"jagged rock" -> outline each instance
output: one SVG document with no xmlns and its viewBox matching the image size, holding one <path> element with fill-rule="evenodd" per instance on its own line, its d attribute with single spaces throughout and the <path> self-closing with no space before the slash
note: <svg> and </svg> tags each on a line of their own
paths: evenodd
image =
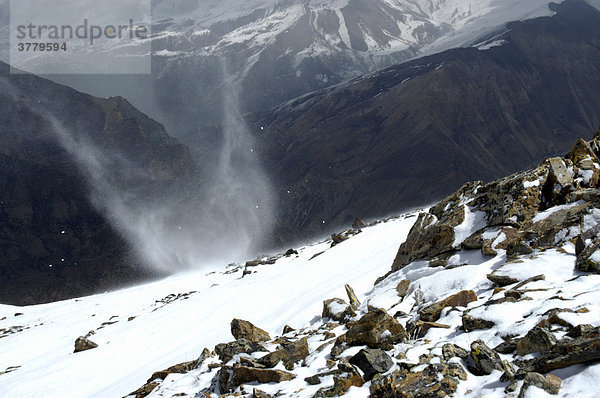
<svg viewBox="0 0 600 398">
<path fill-rule="evenodd" d="M 469 355 L 468 351 L 455 344 L 451 343 L 445 343 L 442 348 L 442 357 L 447 361 L 454 357 L 458 357 L 462 359 L 466 359 Z"/>
<path fill-rule="evenodd" d="M 572 160 L 573 164 L 577 165 L 583 160 L 588 158 L 595 161 L 598 161 L 598 159 L 592 148 L 588 142 L 580 138 L 575 142 L 572 148 L 565 156 L 566 158 Z"/>
<path fill-rule="evenodd" d="M 74 353 L 75 353 L 88 350 L 93 349 L 98 347 L 98 344 L 95 343 L 88 339 L 84 337 L 78 337 L 75 342 L 74 346 Z"/>
<path fill-rule="evenodd" d="M 361 387 L 365 381 L 360 375 L 356 368 L 344 360 L 340 360 L 338 363 L 338 369 L 318 375 L 317 376 L 333 376 L 334 385 L 330 388 L 324 387 L 318 390 L 313 397 L 315 398 L 328 397 L 335 397 L 344 395 L 352 386 Z"/>
<path fill-rule="evenodd" d="M 174 373 L 178 373 L 182 374 L 194 369 L 197 366 L 198 362 L 197 360 L 195 361 L 190 361 L 181 363 L 170 367 L 164 370 L 155 372 L 152 375 L 146 382 L 149 383 L 156 379 L 160 379 L 164 380 L 169 374 Z"/>
<path fill-rule="evenodd" d="M 566 339 L 568 340 L 558 342 L 551 350 L 541 353 L 540 356 L 530 360 L 518 362 L 520 368 L 518 374 L 523 375 L 529 372 L 535 372 L 545 374 L 557 369 L 565 368 L 573 365 L 596 361 L 600 360 L 600 329 L 594 328 L 591 332 L 575 340 Z"/>
<path fill-rule="evenodd" d="M 262 342 L 267 341 L 271 339 L 269 334 L 265 331 L 255 326 L 251 323 L 247 321 L 238 319 L 233 319 L 231 322 L 231 332 L 236 340 L 244 339 L 253 342 Z"/>
<path fill-rule="evenodd" d="M 473 234 L 463 241 L 461 245 L 462 248 L 468 250 L 481 250 L 483 246 L 483 231 L 478 231 Z"/>
<path fill-rule="evenodd" d="M 518 341 L 517 346 L 517 353 L 522 356 L 531 353 L 541 353 L 550 350 L 557 342 L 556 337 L 549 331 L 543 328 L 537 326 L 528 332 L 526 336 Z"/>
<path fill-rule="evenodd" d="M 505 341 L 494 348 L 494 352 L 495 351 L 502 354 L 510 354 L 514 353 L 517 349 L 517 346 L 518 340 L 514 340 L 510 338 Z"/>
<path fill-rule="evenodd" d="M 595 238 L 591 244 L 583 249 L 577 257 L 576 264 L 576 269 L 580 271 L 585 272 L 600 274 L 600 239 Z"/>
<path fill-rule="evenodd" d="M 355 218 L 352 224 L 352 228 L 358 230 L 362 229 L 367 227 L 367 224 L 357 217 L 358 218 Z"/>
<path fill-rule="evenodd" d="M 407 323 L 407 332 L 411 337 L 415 338 L 420 338 L 424 337 L 431 328 L 443 328 L 447 329 L 451 326 L 434 322 L 429 322 L 418 320 L 419 321 L 411 322 Z"/>
<path fill-rule="evenodd" d="M 467 376 L 465 371 L 460 364 L 454 363 L 449 364 L 430 364 L 423 371 L 417 372 L 411 372 L 406 369 L 400 369 L 387 376 L 376 376 L 372 381 L 370 389 L 370 396 L 374 398 L 408 397 L 415 398 L 445 397 L 450 396 L 457 391 L 459 380 L 466 380 Z"/>
<path fill-rule="evenodd" d="M 440 318 L 442 310 L 447 307 L 467 306 L 468 304 L 477 300 L 477 297 L 474 291 L 470 290 L 465 290 L 426 307 L 420 311 L 420 317 L 422 321 L 435 322 Z"/>
<path fill-rule="evenodd" d="M 220 371 L 218 377 L 219 386 L 221 393 L 231 392 L 240 385 L 253 382 L 264 383 L 279 383 L 285 381 L 293 380 L 296 376 L 295 374 L 279 370 L 267 369 L 262 369 L 243 366 L 234 366 L 232 367 L 222 367 Z"/>
<path fill-rule="evenodd" d="M 561 387 L 562 381 L 559 377 L 549 374 L 545 376 L 541 374 L 533 372 L 528 372 L 525 376 L 523 385 L 517 398 L 524 398 L 527 390 L 530 386 L 534 386 L 543 390 L 550 394 L 555 395 L 559 393 Z"/>
<path fill-rule="evenodd" d="M 360 306 L 360 302 L 351 286 L 347 284 L 345 284 L 345 288 L 347 295 L 349 299 L 350 305 L 354 310 L 358 310 Z"/>
<path fill-rule="evenodd" d="M 215 347 L 215 352 L 218 356 L 220 360 L 226 363 L 234 357 L 232 356 L 242 353 L 250 354 L 250 353 L 262 351 L 267 351 L 263 346 L 256 342 L 252 342 L 248 340 L 244 339 L 240 339 L 232 342 L 226 343 L 217 344 Z"/>
<path fill-rule="evenodd" d="M 345 300 L 338 298 L 334 298 L 323 301 L 323 307 L 322 316 L 333 320 L 338 322 L 343 323 L 347 322 L 348 320 L 356 315 L 351 305 L 348 304 Z"/>
<path fill-rule="evenodd" d="M 471 348 L 470 357 L 468 358 L 467 365 L 470 371 L 474 374 L 479 376 L 491 374 L 494 370 L 505 370 L 502 361 L 497 353 L 491 349 L 481 340 L 477 340 L 471 344 Z"/>
<path fill-rule="evenodd" d="M 363 371 L 365 380 L 369 381 L 377 374 L 386 372 L 395 364 L 386 352 L 379 349 L 362 349 L 348 361 Z"/>
<path fill-rule="evenodd" d="M 252 398 L 272 398 L 272 395 L 268 394 L 265 392 L 261 390 L 254 388 L 253 391 Z"/>
<path fill-rule="evenodd" d="M 392 349 L 393 345 L 407 340 L 408 336 L 403 326 L 383 309 L 375 309 L 370 311 L 357 321 L 349 323 L 345 339 L 348 346 L 355 346 L 366 345 L 370 348 L 375 349 L 379 348 L 386 350 Z"/>
<path fill-rule="evenodd" d="M 133 396 L 136 398 L 143 398 L 151 394 L 154 389 L 161 384 L 158 382 L 150 382 L 152 383 L 147 383 L 135 391 L 128 394 L 128 398 L 129 396 Z"/>
<path fill-rule="evenodd" d="M 331 235 L 331 238 L 333 242 L 332 245 L 332 247 L 349 239 L 349 236 L 346 235 L 342 233 L 335 233 Z"/>
<path fill-rule="evenodd" d="M 294 329 L 288 325 L 285 325 L 283 329 L 283 334 L 285 334 L 295 331 L 295 329 Z"/>
<path fill-rule="evenodd" d="M 441 219 L 432 214 L 433 210 L 429 213 L 420 213 L 417 220 L 411 229 L 406 240 L 400 247 L 392 265 L 392 272 L 396 271 L 416 260 L 431 260 L 440 254 L 454 251 L 454 239 L 455 241 L 454 227 L 460 225 L 464 220 L 465 214 L 464 205 L 452 211 L 442 212 L 445 218 Z"/>
<path fill-rule="evenodd" d="M 503 287 L 513 284 L 517 283 L 518 279 L 505 275 L 498 275 L 497 273 L 493 272 L 486 276 L 488 280 L 489 280 L 498 286 Z"/>
<path fill-rule="evenodd" d="M 572 328 L 568 331 L 567 336 L 574 338 L 582 337 L 583 336 L 589 333 L 594 330 L 594 326 L 587 324 L 581 324 L 583 325 L 578 325 Z"/>
<path fill-rule="evenodd" d="M 321 380 L 319 376 L 318 375 L 314 375 L 312 376 L 306 377 L 304 380 L 310 385 L 317 385 L 321 383 Z"/>
<path fill-rule="evenodd" d="M 410 287 L 410 281 L 405 279 L 399 282 L 396 287 L 396 290 L 399 297 L 404 298 L 408 293 L 408 291 Z"/>
<path fill-rule="evenodd" d="M 283 341 L 280 348 L 273 352 L 259 359 L 259 362 L 269 368 L 274 368 L 281 360 L 287 370 L 293 370 L 294 364 L 306 358 L 309 354 L 309 350 L 306 337 L 303 338 L 294 342 L 288 341 Z"/>
<path fill-rule="evenodd" d="M 463 314 L 462 319 L 462 323 L 463 329 L 467 332 L 474 331 L 472 330 L 487 329 L 491 328 L 496 325 L 494 322 L 473 317 L 467 314 Z"/>
<path fill-rule="evenodd" d="M 298 255 L 298 251 L 292 248 L 291 248 L 287 250 L 284 255 L 285 257 L 289 257 L 293 255 Z"/>
</svg>

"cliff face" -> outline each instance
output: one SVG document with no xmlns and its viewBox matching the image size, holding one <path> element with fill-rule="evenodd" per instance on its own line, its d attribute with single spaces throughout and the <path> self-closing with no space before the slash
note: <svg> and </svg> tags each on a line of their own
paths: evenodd
<svg viewBox="0 0 600 398">
<path fill-rule="evenodd" d="M 107 165 L 105 179 L 116 186 L 134 186 L 146 190 L 149 195 L 194 170 L 187 148 L 168 136 L 162 126 L 138 111 L 122 98 L 98 99 L 31 75 L 8 75 L 8 65 L 2 64 L 0 78 L 0 215 L 0 302 L 21 304 L 62 299 L 93 292 L 148 277 L 150 273 L 135 259 L 128 244 L 109 223 L 97 203 L 93 204 L 89 174 L 94 172 L 93 167 L 83 167 L 82 157 L 93 156 Z M 113 162 L 114 159 L 128 159 L 122 162 Z"/>
<path fill-rule="evenodd" d="M 395 66 L 378 73 L 305 96 L 254 118 L 262 152 L 279 193 L 281 223 L 288 229 L 281 232 L 282 237 L 292 233 L 314 233 L 323 229 L 342 224 L 349 225 L 354 217 L 376 216 L 439 199 L 456 189 L 466 180 L 491 180 L 537 163 L 541 158 L 566 152 L 577 137 L 586 135 L 599 124 L 600 60 L 600 13 L 585 2 L 568 1 L 551 7 L 557 12 L 555 16 L 509 24 L 505 31 L 474 48 L 457 49 Z"/>
</svg>

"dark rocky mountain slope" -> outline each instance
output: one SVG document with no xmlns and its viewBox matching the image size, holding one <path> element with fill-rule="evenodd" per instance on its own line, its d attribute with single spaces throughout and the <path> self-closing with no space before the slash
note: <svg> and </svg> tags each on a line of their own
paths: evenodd
<svg viewBox="0 0 600 398">
<path fill-rule="evenodd" d="M 533 164 L 549 155 L 565 153 L 574 139 L 594 129 L 600 120 L 600 12 L 581 0 L 569 0 L 560 5 L 552 4 L 555 16 L 508 24 L 505 31 L 487 40 L 478 48 L 460 48 L 406 63 L 289 102 L 270 112 L 252 116 L 263 156 L 278 191 L 280 207 L 280 238 L 299 233 L 310 234 L 351 222 L 354 216 L 365 217 L 380 216 L 406 207 L 433 202 L 457 188 L 464 180 L 490 180 Z"/>
<path fill-rule="evenodd" d="M 150 194 L 167 183 L 182 177 L 194 169 L 186 147 L 167 135 L 163 127 L 137 110 L 122 98 L 99 99 L 29 74 L 10 74 L 8 65 L 0 63 L 0 303 L 25 304 L 57 300 L 93 292 L 149 277 L 150 273 L 134 257 L 131 248 L 91 200 L 91 190 L 83 170 L 69 151 L 67 145 L 84 156 L 89 147 L 127 159 L 130 168 L 110 171 L 111 183 L 144 187 Z M 61 142 L 60 125 L 68 129 L 73 142 Z"/>
</svg>

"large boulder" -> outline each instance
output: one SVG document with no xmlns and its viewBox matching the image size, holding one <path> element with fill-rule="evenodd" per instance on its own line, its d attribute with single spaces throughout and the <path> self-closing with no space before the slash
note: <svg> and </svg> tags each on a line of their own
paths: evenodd
<svg viewBox="0 0 600 398">
<path fill-rule="evenodd" d="M 364 379 L 368 381 L 372 379 L 377 374 L 386 372 L 392 367 L 394 363 L 391 358 L 386 352 L 379 349 L 362 349 L 348 361 L 362 370 L 364 374 Z"/>
<path fill-rule="evenodd" d="M 466 307 L 468 304 L 477 300 L 477 296 L 473 290 L 465 290 L 437 302 L 426 307 L 420 311 L 420 316 L 421 320 L 429 322 L 435 322 L 440 318 L 442 310 L 448 307 Z"/>
<path fill-rule="evenodd" d="M 88 350 L 93 349 L 98 347 L 98 344 L 95 343 L 88 339 L 84 337 L 78 337 L 75 342 L 74 346 L 74 353 L 75 353 Z"/>
<path fill-rule="evenodd" d="M 270 369 L 264 369 L 242 366 L 234 366 L 232 367 L 223 367 L 219 372 L 218 380 L 221 393 L 224 394 L 230 392 L 242 384 L 256 382 L 261 383 L 279 383 L 285 381 L 289 381 L 294 379 L 296 375 L 285 371 Z"/>
<path fill-rule="evenodd" d="M 247 321 L 238 319 L 233 319 L 230 324 L 231 328 L 231 332 L 236 340 L 244 339 L 253 342 L 262 342 L 267 341 L 271 339 L 269 334 L 265 331 L 255 326 L 251 323 Z"/>
<path fill-rule="evenodd" d="M 393 345 L 408 340 L 408 335 L 403 326 L 383 309 L 375 309 L 370 311 L 357 321 L 348 324 L 348 330 L 345 336 L 345 341 L 348 346 L 360 346 L 365 345 L 373 349 L 382 349 L 387 350 L 391 349 Z"/>
</svg>

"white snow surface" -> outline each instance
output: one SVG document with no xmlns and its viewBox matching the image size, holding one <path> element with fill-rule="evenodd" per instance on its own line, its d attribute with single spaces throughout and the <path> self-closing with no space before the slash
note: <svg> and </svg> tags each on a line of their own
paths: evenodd
<svg viewBox="0 0 600 398">
<path fill-rule="evenodd" d="M 213 348 L 215 344 L 232 340 L 229 323 L 235 317 L 249 320 L 274 335 L 280 334 L 285 324 L 298 328 L 308 325 L 322 310 L 322 300 L 334 297 L 346 298 L 344 284 L 349 283 L 360 297 L 372 288 L 374 280 L 389 270 L 399 245 L 405 238 L 415 218 L 392 220 L 370 228 L 331 249 L 329 241 L 302 248 L 297 257 L 282 258 L 274 264 L 257 267 L 258 272 L 241 278 L 242 268 L 232 273 L 220 272 L 207 275 L 195 273 L 174 276 L 161 281 L 114 292 L 42 305 L 19 307 L 0 305 L 0 329 L 21 326 L 27 330 L 0 338 L 0 372 L 12 366 L 21 366 L 17 370 L 0 376 L 0 396 L 4 398 L 21 397 L 121 397 L 143 385 L 153 372 L 181 362 L 196 359 L 204 347 Z M 97 330 L 89 339 L 100 345 L 96 349 L 73 354 L 74 342 L 77 337 L 86 335 L 90 330 Z M 197 290 L 187 299 L 180 299 L 165 305 L 157 301 L 171 294 L 186 293 Z M 117 321 L 98 330 L 103 322 Z M 325 252 L 311 260 L 312 256 L 323 251 Z M 15 317 L 20 312 L 25 315 Z"/>
<path fill-rule="evenodd" d="M 333 384 L 332 376 L 323 377 L 320 386 L 309 386 L 304 381 L 305 377 L 326 371 L 329 347 L 319 352 L 316 348 L 324 344 L 322 331 L 327 321 L 320 316 L 324 298 L 345 297 L 344 284 L 350 283 L 362 304 L 358 316 L 366 311 L 368 305 L 386 309 L 404 325 L 415 318 L 417 309 L 463 290 L 475 290 L 478 300 L 467 305 L 470 315 L 494 322 L 495 327 L 465 333 L 460 331 L 462 309 L 444 309 L 438 322 L 450 328 L 431 328 L 424 338 L 397 345 L 389 355 L 405 354 L 408 362 L 417 362 L 421 354 L 440 354 L 443 343 L 452 342 L 466 349 L 478 338 L 492 348 L 502 342 L 502 336 L 522 336 L 534 327 L 549 310 L 558 308 L 576 311 L 586 308 L 588 312 L 562 312 L 559 317 L 574 325 L 585 324 L 600 326 L 600 275 L 584 274 L 575 270 L 575 247 L 570 243 L 523 257 L 516 261 L 507 261 L 505 252 L 497 247 L 498 256 L 485 258 L 477 251 L 459 251 L 448 267 L 430 267 L 427 261 L 416 261 L 393 273 L 373 288 L 374 280 L 389 271 L 396 252 L 416 219 L 415 214 L 391 219 L 367 228 L 357 235 L 331 248 L 329 240 L 300 248 L 298 256 L 280 257 L 274 264 L 249 268 L 256 272 L 241 278 L 243 266 L 229 266 L 222 273 L 178 275 L 158 282 L 94 296 L 42 305 L 23 307 L 0 305 L 0 371 L 17 369 L 0 375 L 0 397 L 121 397 L 137 389 L 155 372 L 181 362 L 195 360 L 204 347 L 213 348 L 215 344 L 232 341 L 229 324 L 234 317 L 248 320 L 269 332 L 273 338 L 281 334 L 284 325 L 288 324 L 307 337 L 310 354 L 305 361 L 307 365 L 294 367 L 296 378 L 290 382 L 252 385 L 272 395 L 278 392 L 291 397 L 310 397 L 321 387 Z M 185 374 L 170 374 L 148 397 L 194 396 L 210 385 L 218 370 L 208 368 L 218 360 L 211 357 L 199 367 Z M 551 372 L 564 379 L 559 397 L 600 397 L 600 363 L 568 367 Z M 468 379 L 459 383 L 456 397 L 505 397 L 503 383 L 499 383 L 500 371 L 480 378 L 468 373 Z M 545 279 L 527 284 L 522 290 L 530 299 L 491 305 L 488 301 L 504 297 L 486 277 L 491 271 L 521 281 L 543 273 Z M 100 345 L 97 349 L 73 354 L 74 339 L 95 329 L 90 339 Z M 395 288 L 398 282 L 405 279 L 411 282 L 408 295 L 400 301 Z M 368 397 L 369 381 L 361 388 L 352 387 L 345 397 Z M 531 387 L 525 397 L 544 397 L 549 395 Z M 342 355 L 347 357 L 356 354 L 362 347 L 350 347 Z M 343 334 L 347 327 L 340 325 L 330 331 L 336 336 Z M 595 212 L 583 223 L 595 225 Z M 471 213 L 466 224 L 472 227 L 475 216 Z M 566 331 L 558 329 L 554 332 L 560 339 Z M 500 231 L 494 229 L 486 232 L 489 238 Z M 273 350 L 277 344 L 267 342 L 267 349 Z M 501 355 L 504 359 L 513 360 L 510 355 Z M 176 296 L 191 292 L 186 298 Z M 265 353 L 254 353 L 255 359 Z M 423 370 L 423 364 L 412 371 Z M 285 370 L 280 363 L 275 369 Z M 332 345 L 335 337 L 326 341 Z"/>
</svg>

